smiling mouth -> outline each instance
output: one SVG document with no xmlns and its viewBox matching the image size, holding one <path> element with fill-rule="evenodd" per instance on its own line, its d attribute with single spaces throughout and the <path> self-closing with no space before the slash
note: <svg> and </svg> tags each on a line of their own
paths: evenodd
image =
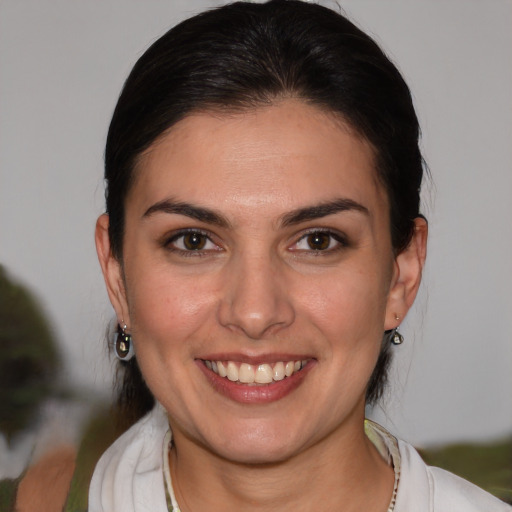
<svg viewBox="0 0 512 512">
<path fill-rule="evenodd" d="M 222 361 L 202 360 L 206 367 L 221 377 L 227 379 L 232 382 L 251 385 L 264 384 L 281 381 L 299 372 L 308 364 L 309 360 L 286 361 L 281 361 L 274 363 L 251 364 L 232 361 Z"/>
</svg>

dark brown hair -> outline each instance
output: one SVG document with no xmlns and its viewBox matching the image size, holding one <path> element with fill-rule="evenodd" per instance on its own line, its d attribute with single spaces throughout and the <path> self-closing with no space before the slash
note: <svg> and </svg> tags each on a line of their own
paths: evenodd
<svg viewBox="0 0 512 512">
<path fill-rule="evenodd" d="M 414 229 L 414 219 L 419 216 L 419 192 L 423 174 L 423 160 L 418 146 L 419 128 L 409 89 L 398 70 L 372 39 L 343 16 L 322 6 L 295 0 L 273 0 L 262 4 L 238 2 L 205 12 L 180 23 L 157 40 L 136 63 L 123 88 L 110 125 L 105 153 L 106 203 L 110 220 L 109 235 L 113 253 L 122 263 L 125 197 L 132 183 L 137 160 L 166 130 L 194 111 L 220 110 L 237 111 L 268 104 L 285 97 L 297 98 L 340 116 L 374 147 L 377 174 L 387 192 L 390 206 L 391 241 L 396 254 L 408 246 Z M 134 360 L 127 364 L 120 401 L 138 417 L 152 407 L 153 401 Z M 374 402 L 382 393 L 390 360 L 389 336 L 384 336 L 383 348 L 367 389 L 367 402 Z"/>
</svg>

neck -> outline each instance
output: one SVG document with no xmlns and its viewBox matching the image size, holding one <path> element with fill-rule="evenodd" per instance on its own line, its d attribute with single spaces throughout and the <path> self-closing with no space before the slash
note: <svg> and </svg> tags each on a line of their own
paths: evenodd
<svg viewBox="0 0 512 512">
<path fill-rule="evenodd" d="M 341 505 L 345 511 L 367 510 L 378 512 L 385 512 L 391 499 L 394 479 L 393 469 L 386 464 L 364 433 L 363 415 L 356 427 L 341 429 L 296 455 L 286 460 L 268 464 L 242 464 L 224 459 L 208 451 L 176 432 L 174 445 L 170 453 L 171 472 L 175 494 L 182 512 L 194 512 L 206 510 L 213 512 L 228 510 L 298 512 L 320 508 L 325 511 L 340 510 Z"/>
</svg>

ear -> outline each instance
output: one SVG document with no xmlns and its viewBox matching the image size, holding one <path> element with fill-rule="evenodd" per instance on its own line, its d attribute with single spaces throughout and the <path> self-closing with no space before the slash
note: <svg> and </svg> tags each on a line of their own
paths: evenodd
<svg viewBox="0 0 512 512">
<path fill-rule="evenodd" d="M 119 324 L 126 323 L 129 327 L 130 323 L 121 263 L 114 257 L 111 248 L 108 230 L 109 226 L 109 215 L 103 214 L 97 220 L 95 232 L 95 239 L 97 254 L 102 270 L 107 290 L 111 303 L 115 310 Z"/>
<path fill-rule="evenodd" d="M 421 282 L 422 271 L 425 263 L 428 231 L 428 225 L 426 220 L 422 217 L 418 217 L 414 221 L 415 226 L 412 238 L 406 249 L 396 256 L 394 264 L 394 273 L 388 298 L 386 311 L 385 326 L 385 330 L 396 328 L 401 322 L 414 302 L 416 296 Z"/>
</svg>

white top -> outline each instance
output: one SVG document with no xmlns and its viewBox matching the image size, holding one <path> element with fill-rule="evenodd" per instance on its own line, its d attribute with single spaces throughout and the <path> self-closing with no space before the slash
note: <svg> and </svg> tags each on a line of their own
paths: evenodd
<svg viewBox="0 0 512 512">
<path fill-rule="evenodd" d="M 168 512 L 164 474 L 164 464 L 170 439 L 169 428 L 165 411 L 159 405 L 122 435 L 102 456 L 95 469 L 89 490 L 89 512 Z M 442 469 L 427 466 L 413 447 L 407 443 L 396 439 L 380 426 L 370 422 L 366 426 L 367 435 L 382 453 L 382 445 L 388 449 L 389 457 L 399 474 L 399 481 L 394 512 L 512 512 L 512 507 L 506 504 L 472 484 Z M 171 501 L 174 511 L 178 509 L 169 479 Z"/>
</svg>

